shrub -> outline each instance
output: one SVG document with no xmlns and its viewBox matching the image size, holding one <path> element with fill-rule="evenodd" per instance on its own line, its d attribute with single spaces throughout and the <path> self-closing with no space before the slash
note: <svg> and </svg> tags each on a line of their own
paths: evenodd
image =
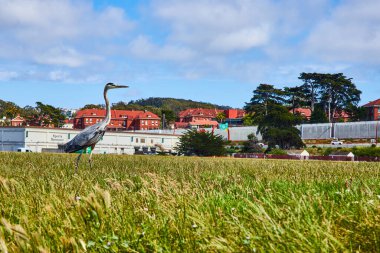
<svg viewBox="0 0 380 253">
<path fill-rule="evenodd" d="M 268 153 L 268 154 L 279 155 L 287 155 L 287 152 L 284 150 L 277 148 L 273 148 L 275 149 L 271 149 Z"/>
</svg>

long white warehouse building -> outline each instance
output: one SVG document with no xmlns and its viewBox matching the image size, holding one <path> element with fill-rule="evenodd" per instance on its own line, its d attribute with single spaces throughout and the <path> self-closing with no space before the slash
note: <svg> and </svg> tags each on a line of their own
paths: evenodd
<svg viewBox="0 0 380 253">
<path fill-rule="evenodd" d="M 58 146 L 67 142 L 81 131 L 78 130 L 55 128 L 19 127 L 0 127 L 0 151 L 16 151 L 19 149 L 29 150 L 33 152 L 40 152 L 50 150 L 58 149 Z M 166 151 L 173 150 L 179 140 L 179 135 L 171 134 L 166 134 L 135 132 L 117 132 L 107 131 L 103 138 L 95 147 L 94 153 L 130 154 L 135 154 L 135 148 L 138 148 L 148 150 L 155 147 L 159 150 Z"/>
</svg>

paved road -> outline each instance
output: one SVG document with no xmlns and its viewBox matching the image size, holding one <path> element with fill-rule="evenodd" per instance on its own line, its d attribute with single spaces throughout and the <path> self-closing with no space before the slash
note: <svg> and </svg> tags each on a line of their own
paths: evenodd
<svg viewBox="0 0 380 253">
<path fill-rule="evenodd" d="M 354 143 L 352 144 L 345 144 L 339 145 L 323 144 L 307 144 L 307 147 L 313 147 L 311 146 L 322 147 L 330 147 L 335 148 L 340 147 L 344 148 L 361 147 L 369 147 L 373 144 L 369 143 Z M 379 147 L 380 146 L 378 143 L 377 147 Z"/>
</svg>

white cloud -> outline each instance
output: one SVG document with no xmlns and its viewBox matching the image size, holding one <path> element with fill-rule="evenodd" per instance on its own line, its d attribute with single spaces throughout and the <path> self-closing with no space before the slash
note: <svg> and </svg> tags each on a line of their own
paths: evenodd
<svg viewBox="0 0 380 253">
<path fill-rule="evenodd" d="M 147 37 L 143 36 L 139 36 L 130 42 L 128 47 L 128 51 L 133 55 L 139 58 L 153 60 L 183 61 L 187 61 L 195 57 L 195 53 L 188 48 L 173 45 L 169 45 L 159 46 L 150 41 Z"/>
<path fill-rule="evenodd" d="M 68 73 L 64 71 L 60 70 L 54 70 L 49 73 L 49 76 L 52 81 L 59 81 L 66 80 L 68 76 Z"/>
<path fill-rule="evenodd" d="M 361 1 L 357 0 L 352 0 L 344 2 L 333 11 L 329 18 L 321 21 L 311 33 L 305 44 L 305 50 L 311 54 L 325 60 L 336 61 L 344 61 L 374 64 L 380 63 L 380 17 L 379 12 L 380 6 L 380 2 L 376 0 Z"/>
<path fill-rule="evenodd" d="M 14 60 L 17 59 L 23 61 L 51 65 L 60 65 L 72 67 L 77 67 L 87 63 L 89 59 L 87 55 L 101 54 L 96 46 L 96 41 L 101 41 L 113 44 L 112 39 L 124 36 L 133 27 L 133 23 L 126 18 L 124 10 L 112 6 L 100 11 L 93 10 L 92 5 L 89 1 L 59 0 L 15 0 L 11 1 L 5 0 L 0 0 L 0 31 L 2 35 L 0 42 L 0 59 Z"/>
<path fill-rule="evenodd" d="M 272 9 L 273 5 L 270 1 L 265 2 L 259 1 L 249 1 L 245 0 L 237 1 L 221 1 L 211 0 L 207 1 L 198 0 L 194 1 L 155 1 L 153 8 L 156 17 L 164 21 L 170 28 L 172 32 L 168 41 L 178 42 L 191 47 L 195 47 L 203 51 L 218 52 L 226 53 L 249 49 L 262 46 L 270 39 L 274 24 L 277 20 Z"/>
<path fill-rule="evenodd" d="M 95 56 L 85 55 L 80 53 L 76 50 L 72 48 L 62 47 L 55 47 L 39 54 L 35 55 L 35 60 L 37 63 L 49 65 L 58 65 L 70 67 L 79 67 L 83 65 L 87 62 L 92 61 L 90 62 L 98 61 L 102 58 Z"/>
<path fill-rule="evenodd" d="M 0 71 L 0 81 L 7 81 L 18 77 L 18 74 L 16 72 L 12 71 Z"/>
</svg>

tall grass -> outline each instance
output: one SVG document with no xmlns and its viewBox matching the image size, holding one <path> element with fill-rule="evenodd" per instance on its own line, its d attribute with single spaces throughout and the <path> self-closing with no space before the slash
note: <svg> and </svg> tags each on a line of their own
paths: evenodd
<svg viewBox="0 0 380 253">
<path fill-rule="evenodd" d="M 0 153 L 0 252 L 64 252 L 68 251 L 113 252 L 257 252 L 283 251 L 294 252 L 316 251 L 320 252 L 343 251 L 376 251 L 380 249 L 380 166 L 375 163 L 351 163 L 285 161 L 218 158 L 202 158 L 95 155 L 92 171 L 83 158 L 78 175 L 73 175 L 75 155 Z"/>
</svg>

